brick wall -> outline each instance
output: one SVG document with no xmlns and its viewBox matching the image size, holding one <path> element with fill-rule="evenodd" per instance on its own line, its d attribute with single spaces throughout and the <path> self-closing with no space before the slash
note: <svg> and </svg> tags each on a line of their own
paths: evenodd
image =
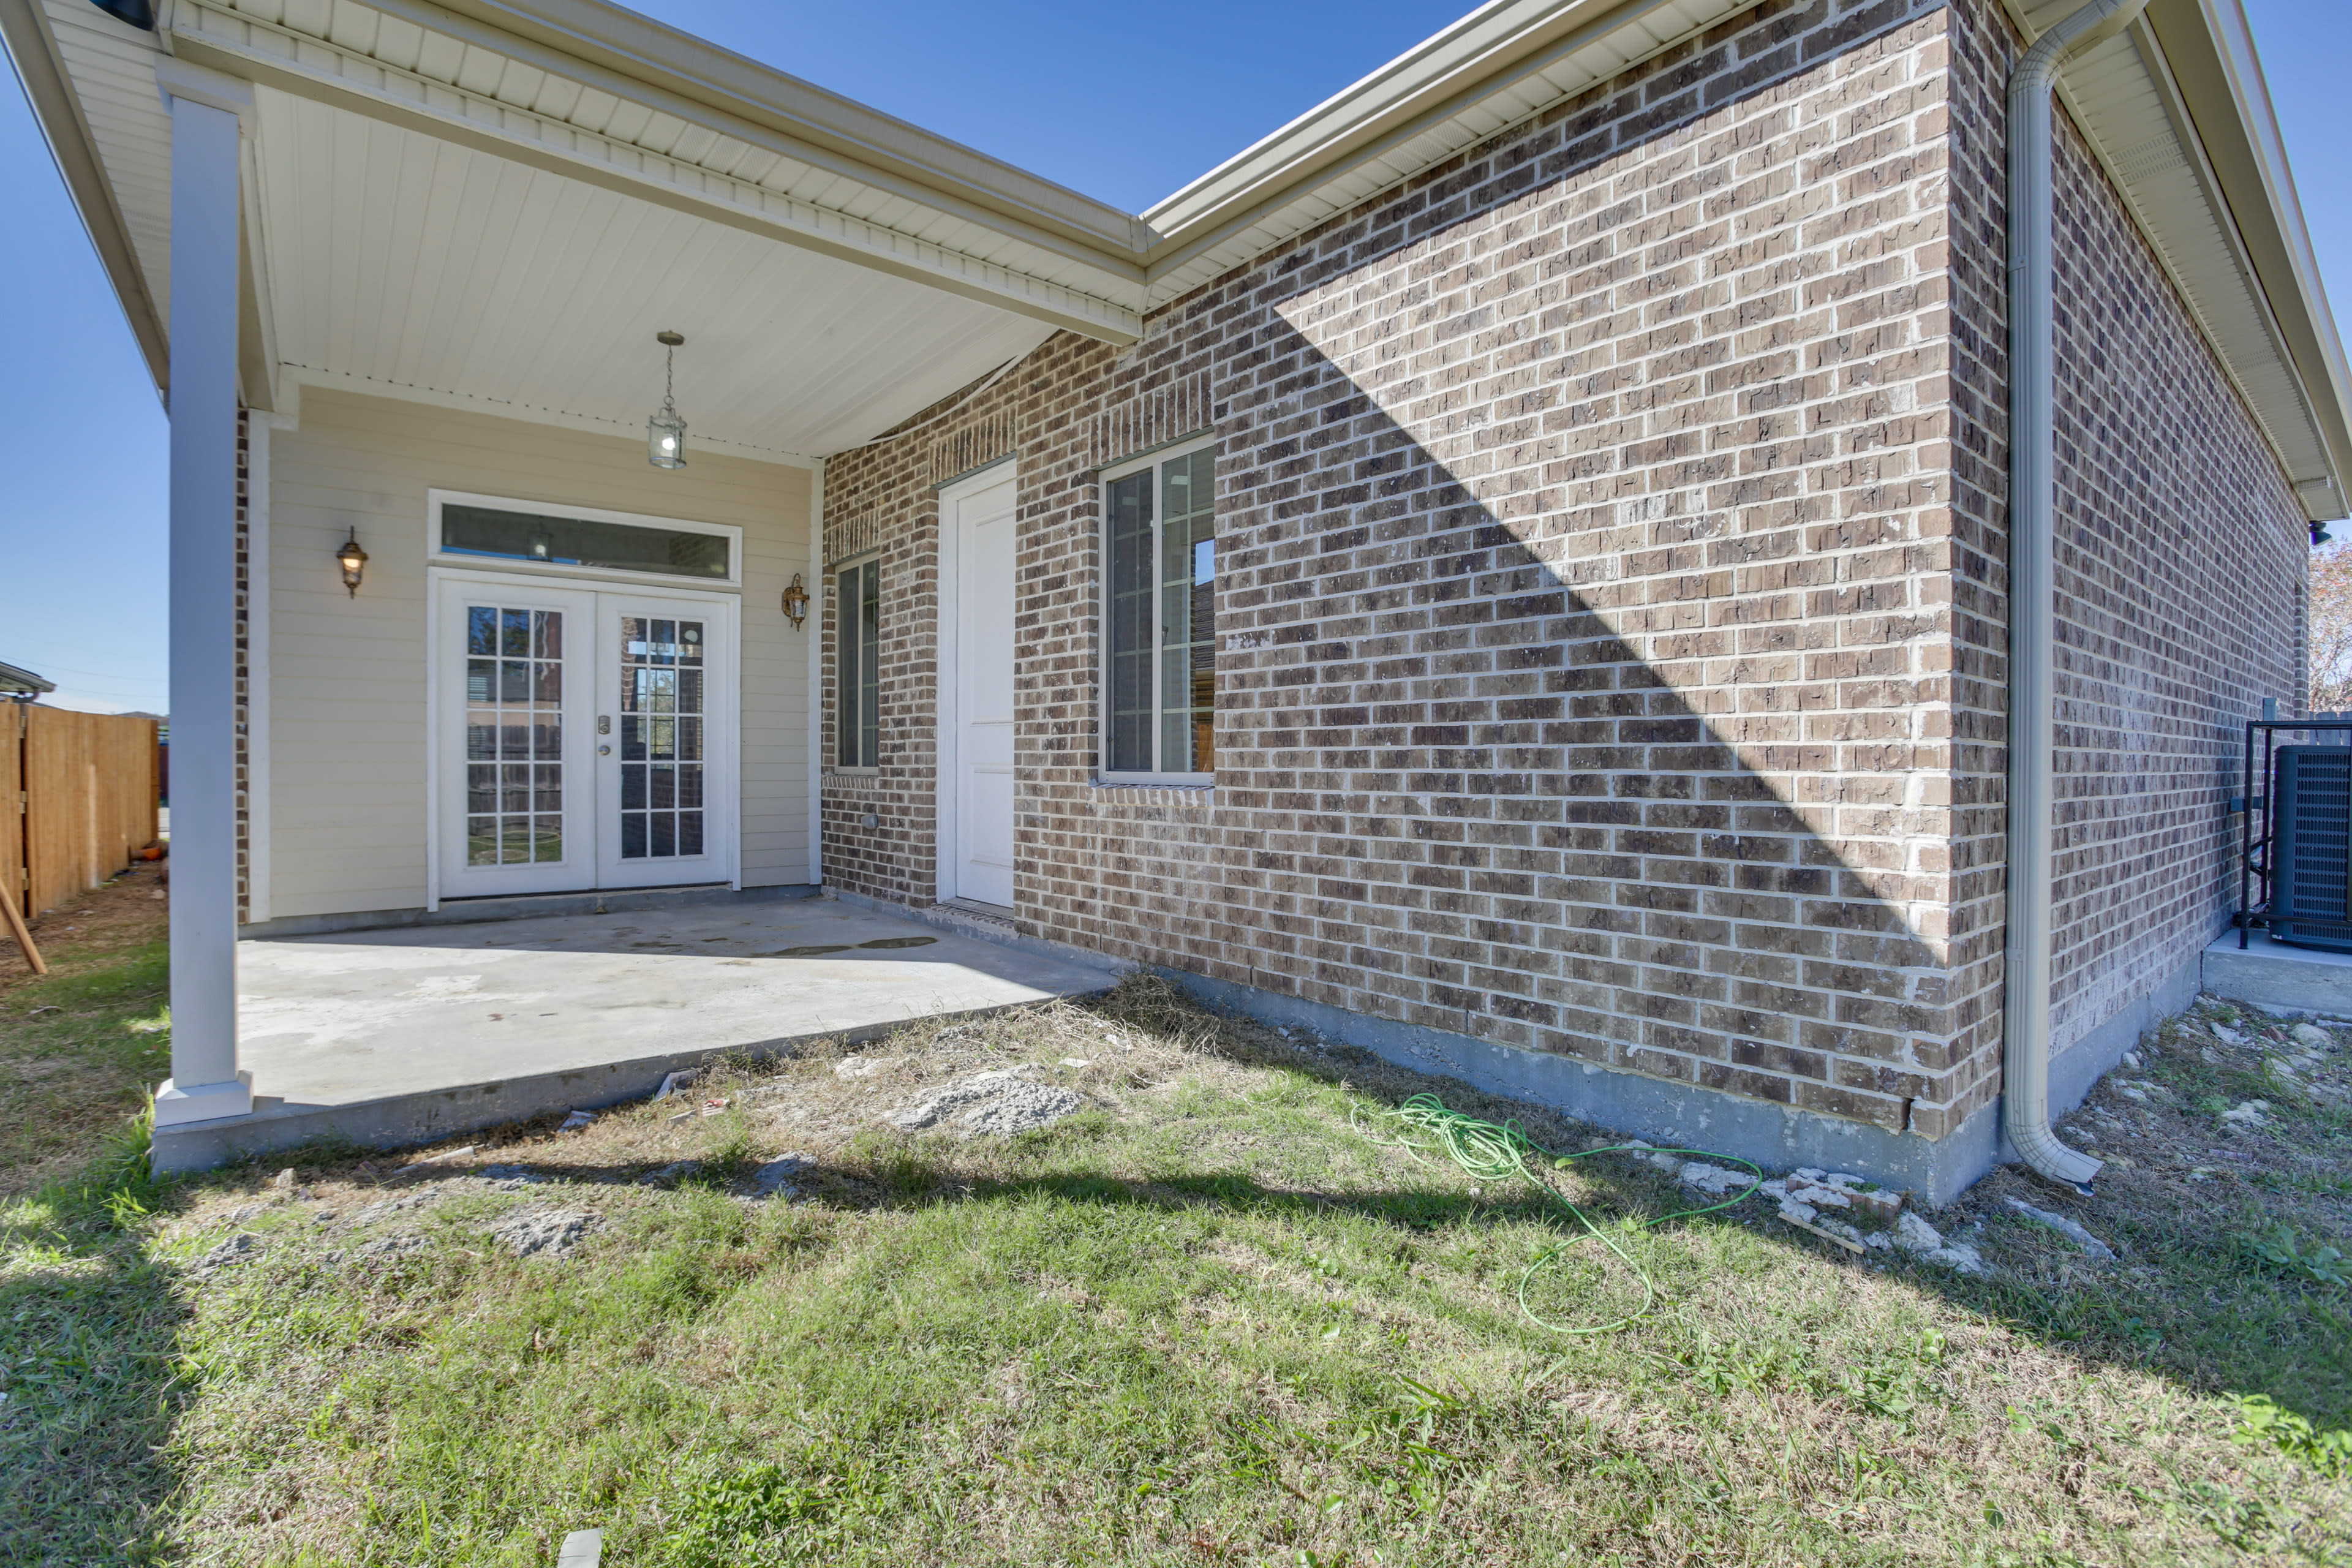
<svg viewBox="0 0 2352 1568">
<path fill-rule="evenodd" d="M 2294 708 L 2302 689 L 2307 526 L 2266 440 L 2079 133 L 2061 112 L 2057 168 L 2058 738 L 2053 1031 L 2063 1048 L 2195 961 L 2235 901 L 2235 854 L 2226 801 L 2239 791 L 2243 723 L 2272 696 Z M 2006 361 L 2003 97 L 2018 42 L 1995 0 L 1963 0 L 1955 7 L 1953 96 L 1965 153 L 1953 169 L 1956 382 L 1959 448 L 1958 767 L 1964 783 L 1956 829 L 1955 981 L 1964 1041 L 1981 1055 L 1999 1043 L 2004 889 Z M 1990 1076 L 1972 1093 L 1988 1103 L 1999 1086 Z"/>
<path fill-rule="evenodd" d="M 883 764 L 876 777 L 827 780 L 825 879 L 868 895 L 924 903 L 934 885 L 930 733 L 938 483 L 1006 449 L 1020 460 L 1018 921 L 1029 932 L 1405 1022 L 1941 1138 L 1997 1084 L 1998 843 L 1999 693 L 1998 387 L 1989 365 L 1981 236 L 1952 244 L 1951 215 L 1997 226 L 1983 188 L 1956 198 L 1948 170 L 1955 16 L 1929 0 L 1765 5 L 1162 310 L 1129 352 L 1060 336 L 996 384 L 826 468 L 828 561 L 877 547 L 887 562 Z M 1100 467 L 1170 437 L 1213 426 L 1219 438 L 1219 768 L 1214 789 L 1122 788 L 1097 783 Z M 2146 882 L 2138 901 L 2174 919 L 2200 867 L 2158 846 L 2158 824 L 2095 840 Z M 2137 296 L 2150 353 L 2194 363 L 2148 286 Z M 2121 531 L 2097 545 L 2114 580 L 2138 587 Z M 2069 793 L 2070 806 L 2123 810 L 2119 782 Z M 2189 692 L 2169 721 L 2210 738 Z M 1989 42 L 1969 37 L 1969 70 L 1990 69 Z M 2074 899 L 2100 868 L 2070 861 Z M 2103 266 L 2131 265 L 2120 230 Z"/>
</svg>

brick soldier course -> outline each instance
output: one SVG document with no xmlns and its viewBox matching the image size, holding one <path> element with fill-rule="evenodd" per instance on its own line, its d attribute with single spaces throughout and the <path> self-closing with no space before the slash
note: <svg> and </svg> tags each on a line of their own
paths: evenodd
<svg viewBox="0 0 2352 1568">
<path fill-rule="evenodd" d="M 932 901 L 939 486 L 1007 456 L 1017 464 L 1018 931 L 1177 971 L 1211 995 L 1642 1131 L 1795 1163 L 1839 1162 L 1947 1197 L 1993 1158 L 2000 1076 L 2005 512 L 2002 88 L 2018 43 L 1993 0 L 1774 0 L 1412 181 L 1165 308 L 1126 352 L 1069 335 L 825 468 L 825 559 L 883 559 L 882 753 L 872 773 L 830 771 L 823 795 L 824 880 L 839 891 L 917 907 Z M 2059 1026 L 2063 1073 L 2106 1064 L 2152 1010 L 2177 1005 L 2225 908 L 2231 728 L 2300 671 L 2305 522 L 2275 458 L 2106 178 L 2071 133 L 2060 154 L 2061 750 Z M 1179 437 L 1213 431 L 1217 451 L 1217 766 L 1213 788 L 1101 783 L 1101 468 Z M 821 593 L 830 714 L 835 597 Z"/>
</svg>

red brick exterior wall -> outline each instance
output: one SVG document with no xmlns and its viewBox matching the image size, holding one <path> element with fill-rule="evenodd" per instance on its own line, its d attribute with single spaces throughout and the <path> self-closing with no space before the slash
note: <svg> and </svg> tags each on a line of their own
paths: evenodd
<svg viewBox="0 0 2352 1568">
<path fill-rule="evenodd" d="M 825 880 L 866 896 L 924 904 L 934 888 L 931 727 L 937 577 L 935 486 L 1007 451 L 1019 459 L 1017 921 L 1023 931 L 1414 1025 L 1941 1138 L 1998 1088 L 2000 271 L 1953 216 L 1998 237 L 1997 184 L 1950 181 L 1951 85 L 1994 68 L 1973 14 L 1922 0 L 1765 5 L 1160 311 L 1131 351 L 1057 336 L 992 387 L 919 417 L 905 436 L 827 462 L 827 562 L 878 547 L 886 563 L 883 757 L 877 776 L 826 781 Z M 1213 791 L 1097 784 L 1098 470 L 1159 441 L 1212 426 L 1219 437 L 1219 769 Z M 2210 905 L 2210 857 L 2165 847 L 2167 816 L 2202 808 L 2213 737 L 2208 610 L 2103 606 L 2095 680 L 2161 686 L 2168 795 L 2147 805 L 2111 765 L 2067 795 L 2101 830 L 2070 841 L 2069 899 L 2128 869 L 2137 917 L 2182 928 Z M 2068 582 L 2155 591 L 2129 564 L 2138 477 L 2112 499 L 2075 489 L 2105 519 L 2062 564 Z M 2189 376 L 2210 366 L 2153 272 L 2114 290 L 2153 363 Z M 2294 590 L 2270 575 L 2245 583 L 2251 640 L 2274 630 Z M 2101 269 L 2147 266 L 2128 228 L 2095 216 Z M 2164 498 L 2189 500 L 2193 450 L 2166 468 Z M 1975 166 L 1999 155 L 1998 121 L 1965 136 Z M 2070 941 L 2072 979 L 2102 937 Z M 824 615 L 831 691 L 832 577 Z"/>
</svg>

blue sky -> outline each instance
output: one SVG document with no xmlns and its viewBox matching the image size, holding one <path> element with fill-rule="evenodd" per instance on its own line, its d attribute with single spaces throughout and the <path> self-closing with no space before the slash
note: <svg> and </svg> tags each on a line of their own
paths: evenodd
<svg viewBox="0 0 2352 1568">
<path fill-rule="evenodd" d="M 1092 1 L 974 5 L 911 0 L 812 5 L 760 0 L 643 0 L 646 14 L 1112 203 L 1138 211 L 1454 19 L 1467 0 L 1195 0 L 1178 10 Z M 0 658 L 57 679 L 59 705 L 102 710 L 164 707 L 164 420 L 128 331 L 18 90 L 0 89 L 0 211 L 10 215 L 0 253 L 0 299 L 11 303 L 0 338 Z M 2352 58 L 2352 6 L 2342 0 L 2247 0 L 2324 273 L 2336 298 L 2352 301 L 2352 169 L 2340 123 L 2343 72 Z"/>
</svg>

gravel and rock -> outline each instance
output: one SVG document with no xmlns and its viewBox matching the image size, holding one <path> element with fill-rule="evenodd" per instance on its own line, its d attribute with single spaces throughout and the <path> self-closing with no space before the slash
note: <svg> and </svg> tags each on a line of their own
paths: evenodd
<svg viewBox="0 0 2352 1568">
<path fill-rule="evenodd" d="M 1011 1135 L 1047 1127 L 1087 1108 L 1084 1097 L 1066 1088 L 1037 1082 L 1018 1068 L 981 1072 L 943 1086 L 919 1100 L 886 1113 L 883 1120 L 904 1131 L 926 1131 L 950 1121 L 950 1129 L 965 1135 Z"/>
</svg>

